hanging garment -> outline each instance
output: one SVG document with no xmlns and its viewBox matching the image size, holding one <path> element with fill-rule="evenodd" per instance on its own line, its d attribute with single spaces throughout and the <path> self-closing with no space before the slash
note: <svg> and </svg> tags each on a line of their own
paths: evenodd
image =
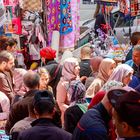
<svg viewBox="0 0 140 140">
<path fill-rule="evenodd" d="M 70 5 L 71 1 L 72 0 L 61 0 L 60 5 L 61 14 L 60 18 L 61 16 L 60 20 L 61 24 L 60 25 L 60 34 L 67 34 L 71 32 L 72 30 L 72 22 L 71 7 L 71 3 Z"/>
<path fill-rule="evenodd" d="M 140 15 L 140 0 L 131 0 L 131 2 L 130 6 L 131 10 L 129 11 L 131 11 L 131 15 L 132 17 L 135 16 Z"/>
<path fill-rule="evenodd" d="M 69 33 L 65 35 L 61 35 L 60 40 L 60 50 L 64 51 L 66 49 L 70 49 L 70 50 L 74 49 L 74 47 L 76 44 L 78 40 L 80 35 L 80 31 L 79 24 L 80 18 L 79 14 L 80 8 L 80 0 L 71 0 L 71 7 L 72 23 L 72 28 L 73 28 L 72 32 Z"/>
<path fill-rule="evenodd" d="M 19 0 L 19 3 L 20 7 L 24 10 L 33 11 L 36 12 L 34 11 L 38 12 L 42 12 L 42 1 L 40 0 Z"/>
<path fill-rule="evenodd" d="M 60 29 L 60 0 L 46 0 L 46 6 L 45 4 L 47 11 L 46 17 L 47 15 L 46 19 L 48 20 L 46 21 L 47 27 L 48 36 L 48 40 L 47 44 L 50 46 L 51 45 L 52 35 L 53 30 L 55 30 L 59 31 Z"/>
<path fill-rule="evenodd" d="M 117 5 L 118 1 L 119 0 L 94 0 L 95 3 L 100 4 L 107 5 L 108 6 L 113 5 Z"/>
<path fill-rule="evenodd" d="M 120 11 L 124 16 L 129 14 L 130 10 L 130 4 L 129 0 L 119 0 L 119 5 Z"/>
</svg>

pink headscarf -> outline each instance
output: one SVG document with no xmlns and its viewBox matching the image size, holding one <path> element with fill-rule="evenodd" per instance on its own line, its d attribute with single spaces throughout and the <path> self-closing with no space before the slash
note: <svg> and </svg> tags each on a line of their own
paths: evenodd
<svg viewBox="0 0 140 140">
<path fill-rule="evenodd" d="M 79 65 L 78 60 L 75 58 L 70 58 L 66 59 L 63 65 L 62 72 L 62 76 L 61 80 L 68 81 L 75 80 L 77 77 L 77 75 L 75 75 L 74 70 L 77 65 Z"/>
<path fill-rule="evenodd" d="M 102 57 L 97 56 L 95 57 L 94 57 L 90 59 L 90 63 L 91 67 L 94 72 L 98 72 L 99 68 L 99 66 L 101 62 L 103 59 Z"/>
<path fill-rule="evenodd" d="M 114 60 L 109 58 L 104 58 L 106 59 L 103 59 L 99 67 L 99 71 L 97 77 L 98 78 L 102 79 L 105 83 L 108 79 L 110 75 L 109 74 L 110 69 L 113 63 L 114 65 L 115 63 L 115 61 Z"/>
<path fill-rule="evenodd" d="M 123 78 L 127 76 L 129 73 L 133 73 L 134 69 L 133 71 L 133 67 L 132 69 L 129 65 L 125 64 L 121 64 L 116 67 L 108 80 L 109 81 L 116 80 L 114 81 L 122 82 Z"/>
</svg>

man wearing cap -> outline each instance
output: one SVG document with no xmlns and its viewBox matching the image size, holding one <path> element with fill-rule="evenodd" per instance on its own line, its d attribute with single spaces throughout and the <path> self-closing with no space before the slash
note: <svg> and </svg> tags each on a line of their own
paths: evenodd
<svg viewBox="0 0 140 140">
<path fill-rule="evenodd" d="M 113 117 L 115 122 L 117 133 L 120 138 L 124 138 L 124 140 L 140 140 L 140 93 L 137 92 L 133 90 L 129 91 L 122 90 L 118 89 L 114 89 L 109 92 L 108 95 L 109 100 L 113 107 Z"/>
<path fill-rule="evenodd" d="M 77 125 L 75 130 L 74 131 L 73 135 L 72 140 L 108 140 L 109 138 L 108 139 L 109 134 L 109 130 L 108 125 L 111 119 L 111 114 L 112 106 L 109 101 L 106 93 L 104 97 L 102 100 L 99 104 L 96 105 L 85 113 L 80 120 Z"/>
<path fill-rule="evenodd" d="M 50 79 L 49 84 L 53 89 L 53 93 L 56 98 L 56 88 L 61 76 L 62 68 L 63 67 L 54 60 L 56 57 L 56 51 L 54 50 L 50 47 L 47 47 L 42 49 L 41 48 L 40 53 L 41 59 L 45 68 L 46 68 L 50 75 Z"/>
<path fill-rule="evenodd" d="M 34 106 L 34 110 L 36 115 L 37 120 L 36 120 L 31 124 L 32 126 L 32 128 L 30 128 L 20 133 L 19 138 L 19 140 L 29 140 L 27 139 L 34 140 L 71 140 L 71 134 L 56 126 L 54 122 L 53 123 L 53 118 L 55 111 L 55 102 L 53 98 L 52 93 L 46 90 L 47 91 L 39 91 L 35 94 L 33 102 Z"/>
</svg>

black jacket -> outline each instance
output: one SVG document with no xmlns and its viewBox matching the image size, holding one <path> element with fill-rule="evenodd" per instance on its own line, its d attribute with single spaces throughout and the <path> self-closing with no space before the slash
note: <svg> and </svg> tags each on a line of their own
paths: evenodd
<svg viewBox="0 0 140 140">
<path fill-rule="evenodd" d="M 59 81 L 61 77 L 62 71 L 62 66 L 55 61 L 51 61 L 49 62 L 48 62 L 46 66 L 44 66 L 47 70 L 49 73 L 51 78 L 50 79 L 49 85 L 53 88 L 53 93 L 55 98 L 56 96 L 56 88 Z"/>
<path fill-rule="evenodd" d="M 32 124 L 33 127 L 24 131 L 25 132 L 20 133 L 20 134 L 18 138 L 18 140 L 71 140 L 71 134 L 67 132 L 62 129 L 55 126 L 51 119 L 43 118 L 35 120 Z"/>
</svg>

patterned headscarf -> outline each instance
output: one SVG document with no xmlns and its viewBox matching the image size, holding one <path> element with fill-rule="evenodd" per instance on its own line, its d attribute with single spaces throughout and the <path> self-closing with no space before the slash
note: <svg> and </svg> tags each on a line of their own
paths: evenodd
<svg viewBox="0 0 140 140">
<path fill-rule="evenodd" d="M 97 77 L 98 78 L 102 79 L 102 81 L 103 79 L 105 83 L 108 79 L 110 75 L 108 74 L 113 63 L 114 65 L 115 63 L 115 61 L 114 60 L 109 58 L 104 58 L 106 59 L 103 59 L 99 67 L 99 71 Z"/>
<path fill-rule="evenodd" d="M 53 50 L 51 47 L 47 47 L 40 50 L 40 56 L 44 58 L 49 60 L 53 60 L 56 56 L 56 50 Z"/>
<path fill-rule="evenodd" d="M 86 103 L 85 96 L 86 89 L 82 82 L 79 80 L 72 80 L 74 81 L 70 82 L 69 89 L 68 88 L 69 97 L 70 105 L 75 105 L 73 104 L 80 103 L 78 104 L 82 103 Z"/>
<path fill-rule="evenodd" d="M 61 80 L 65 81 L 69 81 L 70 83 L 71 80 L 75 80 L 77 77 L 77 75 L 75 75 L 74 70 L 77 65 L 79 65 L 78 60 L 75 58 L 69 58 L 67 59 L 66 59 L 63 65 L 62 72 L 62 76 Z"/>
</svg>

